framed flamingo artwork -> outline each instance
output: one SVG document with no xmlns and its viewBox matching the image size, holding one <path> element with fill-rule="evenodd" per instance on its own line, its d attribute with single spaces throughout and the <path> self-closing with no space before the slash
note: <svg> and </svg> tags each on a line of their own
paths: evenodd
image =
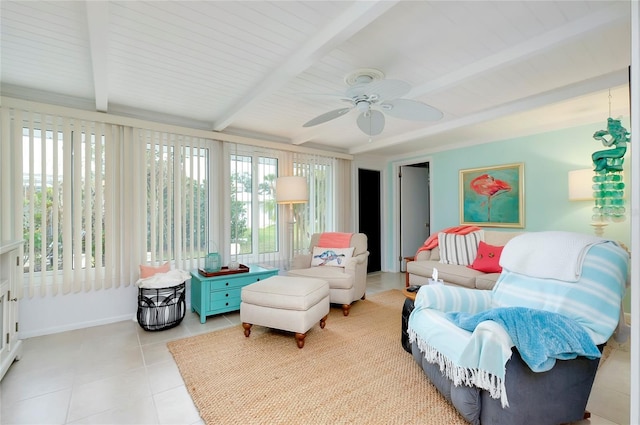
<svg viewBox="0 0 640 425">
<path fill-rule="evenodd" d="M 460 224 L 473 225 L 489 227 L 501 227 L 524 228 L 524 163 L 470 169 L 460 170 L 459 180 L 460 184 Z"/>
</svg>

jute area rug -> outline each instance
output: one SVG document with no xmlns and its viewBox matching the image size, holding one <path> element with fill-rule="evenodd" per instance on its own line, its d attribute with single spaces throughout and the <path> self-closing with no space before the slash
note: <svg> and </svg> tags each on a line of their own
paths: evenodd
<svg viewBox="0 0 640 425">
<path fill-rule="evenodd" d="M 341 309 L 332 307 L 324 330 L 317 325 L 308 332 L 303 349 L 298 349 L 292 334 L 256 326 L 252 328 L 251 336 L 246 338 L 240 325 L 214 332 L 171 342 L 167 345 L 178 366 L 187 388 L 204 422 L 210 424 L 433 424 L 467 424 L 428 380 L 412 356 L 401 348 L 401 313 L 404 297 L 399 290 L 389 290 L 353 304 L 348 318 L 342 315 Z"/>
</svg>

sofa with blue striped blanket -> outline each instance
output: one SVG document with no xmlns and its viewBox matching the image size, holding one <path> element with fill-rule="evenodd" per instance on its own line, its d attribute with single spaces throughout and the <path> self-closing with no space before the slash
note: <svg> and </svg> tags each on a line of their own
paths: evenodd
<svg viewBox="0 0 640 425">
<path fill-rule="evenodd" d="M 509 240 L 503 251 L 501 261 L 503 269 L 494 288 L 487 291 L 444 285 L 428 285 L 421 287 L 416 296 L 415 307 L 409 318 L 409 333 L 414 358 L 437 388 L 471 424 L 561 424 L 582 419 L 598 365 L 601 350 L 618 326 L 621 319 L 621 302 L 626 290 L 629 254 L 614 242 L 570 232 L 528 232 Z"/>
</svg>

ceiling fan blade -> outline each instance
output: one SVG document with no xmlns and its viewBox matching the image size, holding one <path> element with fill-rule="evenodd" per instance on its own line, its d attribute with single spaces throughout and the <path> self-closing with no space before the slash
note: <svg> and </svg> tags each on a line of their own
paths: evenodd
<svg viewBox="0 0 640 425">
<path fill-rule="evenodd" d="M 339 117 L 344 115 L 353 108 L 341 108 L 339 109 L 333 110 L 326 113 L 320 115 L 303 124 L 303 127 L 311 127 L 316 125 L 321 124 Z"/>
<path fill-rule="evenodd" d="M 443 113 L 437 109 L 422 102 L 408 99 L 394 99 L 396 100 L 386 101 L 379 105 L 387 115 L 397 118 L 416 121 L 435 121 L 440 119 L 443 117 Z"/>
<path fill-rule="evenodd" d="M 347 90 L 346 95 L 351 98 L 366 95 L 370 97 L 375 96 L 379 102 L 388 99 L 395 99 L 403 96 L 409 92 L 412 86 L 404 81 L 398 80 L 385 79 L 383 80 L 379 80 L 368 83 L 354 85 Z"/>
<path fill-rule="evenodd" d="M 370 110 L 361 113 L 357 119 L 357 124 L 360 129 L 366 134 L 370 136 L 374 136 L 379 134 L 383 131 L 385 124 L 385 118 L 383 113 L 379 111 L 375 110 Z"/>
</svg>

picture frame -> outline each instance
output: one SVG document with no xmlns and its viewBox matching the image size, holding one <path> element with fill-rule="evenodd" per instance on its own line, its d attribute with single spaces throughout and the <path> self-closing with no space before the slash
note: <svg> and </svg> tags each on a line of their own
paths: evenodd
<svg viewBox="0 0 640 425">
<path fill-rule="evenodd" d="M 488 227 L 524 228 L 524 163 L 509 164 L 469 169 L 463 169 L 459 170 L 460 224 Z"/>
</svg>

